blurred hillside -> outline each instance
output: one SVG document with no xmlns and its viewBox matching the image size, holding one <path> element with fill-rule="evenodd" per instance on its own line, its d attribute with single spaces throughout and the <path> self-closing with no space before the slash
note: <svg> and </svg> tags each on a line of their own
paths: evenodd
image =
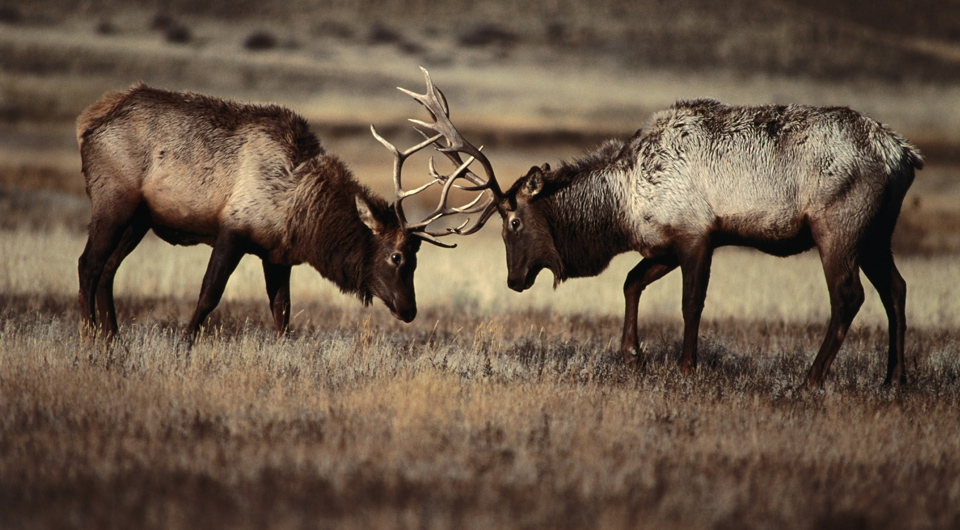
<svg viewBox="0 0 960 530">
<path fill-rule="evenodd" d="M 450 99 L 457 123 L 475 142 L 485 144 L 505 181 L 533 163 L 576 155 L 606 137 L 632 134 L 654 111 L 682 98 L 712 97 L 733 103 L 801 103 L 850 106 L 889 124 L 919 144 L 931 163 L 914 188 L 938 200 L 956 188 L 960 151 L 960 2 L 737 0 L 720 3 L 704 0 L 475 2 L 466 4 L 449 0 L 261 1 L 116 0 L 0 2 L 0 206 L 25 202 L 10 190 L 60 190 L 83 194 L 72 124 L 77 114 L 106 91 L 121 89 L 138 81 L 165 88 L 194 90 L 242 100 L 280 102 L 305 115 L 330 149 L 340 154 L 360 174 L 373 174 L 373 187 L 387 194 L 387 156 L 367 135 L 370 122 L 392 137 L 408 133 L 404 119 L 423 112 L 393 89 L 399 85 L 419 90 L 423 83 L 417 65 L 426 66 Z"/>
<path fill-rule="evenodd" d="M 457 50 L 438 51 L 422 41 L 447 37 L 468 48 L 495 47 L 502 56 L 519 47 L 547 47 L 557 61 L 586 61 L 609 60 L 626 69 L 660 67 L 684 71 L 704 68 L 736 71 L 748 75 L 761 73 L 831 79 L 863 77 L 888 81 L 950 81 L 960 78 L 960 3 L 924 0 L 910 2 L 857 0 L 844 2 L 781 0 L 736 0 L 720 3 L 703 0 L 660 0 L 628 2 L 622 0 L 501 2 L 464 3 L 447 0 L 261 1 L 110 0 L 86 1 L 67 9 L 57 0 L 38 0 L 27 5 L 11 4 L 4 8 L 7 20 L 27 24 L 56 24 L 79 19 L 93 19 L 102 33 L 130 34 L 146 29 L 169 30 L 168 38 L 198 45 L 215 38 L 208 23 L 235 26 L 250 24 L 275 33 L 273 44 L 293 48 L 308 47 L 329 37 L 353 43 L 392 44 L 411 54 L 456 62 Z"/>
<path fill-rule="evenodd" d="M 650 112 L 681 97 L 711 96 L 750 102 L 782 100 L 849 105 L 875 114 L 891 110 L 912 115 L 904 125 L 896 113 L 886 119 L 896 126 L 929 131 L 929 121 L 944 114 L 941 104 L 931 114 L 915 110 L 932 107 L 931 96 L 949 105 L 957 101 L 952 89 L 960 79 L 960 2 L 853 2 L 746 0 L 718 3 L 701 0 L 627 2 L 608 0 L 461 3 L 447 0 L 314 1 L 78 1 L 39 0 L 31 3 L 0 3 L 0 119 L 4 122 L 68 122 L 105 90 L 121 88 L 139 80 L 167 87 L 207 91 L 230 97 L 287 102 L 317 120 L 350 122 L 397 115 L 393 86 L 419 77 L 416 64 L 447 73 L 439 78 L 444 87 L 464 86 L 456 99 L 469 121 L 485 116 L 503 128 L 595 130 L 602 134 L 632 132 Z M 960 128 L 941 125 L 951 136 Z"/>
</svg>

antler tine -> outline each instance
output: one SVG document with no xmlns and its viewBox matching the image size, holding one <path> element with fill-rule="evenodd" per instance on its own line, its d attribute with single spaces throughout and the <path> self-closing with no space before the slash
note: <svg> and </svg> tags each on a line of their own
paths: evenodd
<svg viewBox="0 0 960 530">
<path fill-rule="evenodd" d="M 402 166 L 405 160 L 417 152 L 433 144 L 441 139 L 442 135 L 438 134 L 432 137 L 428 137 L 422 142 L 402 152 L 395 146 L 378 133 L 374 125 L 371 125 L 371 134 L 394 155 L 393 180 L 395 189 L 396 199 L 394 206 L 396 214 L 402 227 L 407 227 L 406 218 L 402 209 L 402 200 L 425 190 L 437 182 L 436 180 L 409 191 L 402 188 L 401 179 Z"/>
<path fill-rule="evenodd" d="M 393 179 L 396 197 L 394 208 L 400 224 L 403 229 L 431 243 L 444 248 L 455 248 L 456 244 L 446 244 L 436 238 L 437 234 L 431 233 L 424 230 L 427 223 L 419 223 L 412 225 L 407 222 L 402 206 L 403 199 L 419 193 L 441 181 L 437 178 L 417 188 L 410 190 L 403 190 L 401 181 L 402 167 L 405 160 L 417 152 L 435 143 L 441 139 L 442 135 L 430 137 L 424 134 L 426 140 L 416 145 L 402 151 L 377 132 L 375 126 L 371 125 L 371 134 L 394 155 Z M 431 222 L 440 216 L 430 219 Z M 433 174 L 438 175 L 434 169 Z"/>
<path fill-rule="evenodd" d="M 421 66 L 427 87 L 426 93 L 421 95 L 405 89 L 399 89 L 412 97 L 427 109 L 434 119 L 434 124 L 412 119 L 409 121 L 440 134 L 446 139 L 447 146 L 437 148 L 449 156 L 461 152 L 469 156 L 473 156 L 481 163 L 487 176 L 487 180 L 484 187 L 490 190 L 497 197 L 502 197 L 502 193 L 489 160 L 473 145 L 460 134 L 449 118 L 449 110 L 445 98 L 439 88 L 435 86 L 428 71 Z M 451 157 L 456 163 L 460 163 L 455 158 Z"/>
<path fill-rule="evenodd" d="M 429 242 L 447 248 L 456 246 L 441 243 L 437 238 L 453 233 L 467 235 L 479 230 L 492 214 L 503 195 L 494 174 L 491 164 L 482 151 L 463 138 L 449 119 L 449 107 L 445 96 L 433 83 L 428 71 L 421 67 L 425 77 L 427 89 L 425 94 L 420 94 L 398 87 L 400 91 L 410 96 L 423 105 L 433 119 L 432 123 L 414 119 L 410 120 L 425 140 L 411 148 L 401 151 L 377 132 L 375 127 L 371 126 L 372 135 L 394 155 L 393 178 L 396 196 L 394 207 L 400 223 L 404 230 Z M 453 162 L 455 170 L 446 176 L 437 172 L 433 156 L 429 162 L 430 182 L 411 190 L 404 190 L 401 183 L 402 166 L 406 159 L 417 152 L 432 145 Z M 441 185 L 439 205 L 418 223 L 408 223 L 402 208 L 403 199 L 422 192 L 436 184 Z M 481 214 L 471 223 L 469 218 L 457 227 L 438 232 L 426 230 L 428 226 L 442 217 L 460 214 Z M 448 206 L 449 194 L 453 188 L 469 192 L 480 192 L 476 198 L 462 206 Z M 483 178 L 470 170 L 469 166 L 477 161 L 482 165 L 487 178 Z M 458 183 L 461 178 L 471 185 L 462 185 Z M 467 161 L 463 160 L 460 154 L 467 155 Z M 429 136 L 424 130 L 436 133 Z"/>
<path fill-rule="evenodd" d="M 437 174 L 431 158 L 430 169 L 433 175 L 435 175 L 434 180 L 428 186 L 438 182 L 443 181 L 443 185 L 441 191 L 440 204 L 419 223 L 409 225 L 411 229 L 425 229 L 429 224 L 443 216 L 468 212 L 466 210 L 474 206 L 480 197 L 462 207 L 451 207 L 447 206 L 447 200 L 451 189 L 455 182 L 474 160 L 471 156 L 469 160 L 462 164 L 452 173 L 448 176 L 444 177 Z M 444 236 L 447 232 L 435 234 Z"/>
<path fill-rule="evenodd" d="M 466 219 L 462 224 L 454 228 L 448 228 L 441 232 L 423 232 L 436 236 L 442 236 L 454 233 L 460 235 L 469 235 L 479 230 L 496 210 L 496 203 L 493 197 L 489 197 L 481 204 L 477 205 L 482 197 L 482 194 L 463 207 L 449 208 L 441 212 L 436 210 L 421 223 L 424 227 L 444 215 L 459 214 L 467 214 L 480 213 L 481 215 L 471 223 L 470 219 Z"/>
<path fill-rule="evenodd" d="M 467 191 L 478 191 L 487 189 L 486 181 L 472 171 L 468 170 L 464 173 L 463 177 L 475 185 L 471 187 L 455 186 L 459 189 Z M 457 152 L 448 150 L 441 147 L 436 147 L 437 151 L 443 153 L 456 166 L 462 165 L 463 161 Z M 413 128 L 425 138 L 431 138 L 419 128 L 415 127 Z M 478 151 L 482 151 L 483 146 L 479 146 Z M 412 119 L 408 121 L 418 121 Z"/>
<path fill-rule="evenodd" d="M 494 197 L 490 197 L 482 206 L 475 209 L 475 211 L 480 213 L 479 217 L 465 229 L 464 228 L 469 222 L 469 218 L 465 223 L 458 227 L 450 230 L 453 233 L 464 236 L 472 234 L 476 232 L 483 227 L 492 214 L 497 211 L 497 202 Z"/>
<path fill-rule="evenodd" d="M 440 89 L 434 84 L 428 71 L 421 67 L 427 87 L 426 93 L 421 95 L 405 89 L 400 89 L 422 104 L 434 119 L 434 123 L 411 119 L 416 125 L 443 135 L 446 145 L 436 147 L 443 153 L 457 166 L 464 168 L 470 164 L 462 161 L 460 152 L 480 161 L 488 177 L 485 181 L 471 171 L 459 169 L 451 175 L 452 180 L 461 177 L 471 182 L 475 186 L 456 186 L 466 191 L 489 191 L 491 196 L 481 204 L 476 206 L 483 194 L 469 204 L 459 208 L 445 208 L 446 194 L 444 194 L 441 205 L 434 213 L 443 212 L 440 216 L 455 213 L 478 213 L 482 214 L 472 223 L 468 220 L 457 228 L 449 229 L 442 235 L 453 233 L 468 235 L 478 231 L 495 211 L 498 201 L 503 195 L 489 161 L 481 152 L 481 148 L 477 148 L 463 138 L 449 118 L 449 108 L 445 97 Z M 420 132 L 426 137 L 426 133 Z"/>
</svg>

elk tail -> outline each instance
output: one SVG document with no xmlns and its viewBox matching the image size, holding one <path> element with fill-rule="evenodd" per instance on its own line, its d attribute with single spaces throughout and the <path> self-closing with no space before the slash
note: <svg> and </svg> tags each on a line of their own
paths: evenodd
<svg viewBox="0 0 960 530">
<path fill-rule="evenodd" d="M 883 130 L 883 134 L 876 138 L 876 143 L 880 151 L 889 183 L 886 191 L 882 213 L 876 222 L 880 224 L 876 227 L 889 238 L 893 231 L 902 206 L 903 201 L 914 179 L 916 171 L 923 168 L 925 161 L 923 156 L 919 149 L 902 135 L 891 130 L 885 126 L 881 126 Z"/>
<path fill-rule="evenodd" d="M 925 159 L 919 149 L 906 138 L 885 126 L 881 126 L 882 132 L 876 140 L 878 145 L 887 174 L 890 180 L 889 192 L 892 199 L 898 204 L 902 201 L 914 179 L 915 171 L 924 168 Z"/>
<path fill-rule="evenodd" d="M 904 158 L 905 163 L 911 166 L 916 170 L 924 169 L 925 160 L 922 154 L 916 146 L 901 136 L 897 135 L 897 138 L 903 151 Z"/>
<path fill-rule="evenodd" d="M 911 169 L 919 170 L 923 168 L 925 163 L 924 157 L 918 148 L 903 136 L 896 132 L 891 130 L 885 126 L 882 126 L 883 132 L 882 138 L 880 141 L 882 150 L 885 155 L 886 164 L 891 174 L 904 172 Z"/>
</svg>

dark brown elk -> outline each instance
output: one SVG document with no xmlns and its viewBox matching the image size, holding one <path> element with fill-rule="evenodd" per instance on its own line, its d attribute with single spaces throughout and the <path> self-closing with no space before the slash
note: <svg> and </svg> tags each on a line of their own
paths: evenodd
<svg viewBox="0 0 960 530">
<path fill-rule="evenodd" d="M 550 269 L 556 284 L 569 278 L 596 276 L 604 270 L 615 255 L 636 250 L 644 257 L 627 276 L 624 287 L 626 305 L 621 348 L 625 363 L 643 363 L 637 333 L 639 296 L 646 286 L 679 267 L 682 274 L 683 347 L 679 362 L 684 374 L 695 369 L 698 333 L 714 248 L 725 245 L 749 246 L 780 257 L 818 248 L 828 286 L 831 314 L 826 335 L 804 383 L 808 386 L 821 385 L 865 297 L 858 272 L 862 270 L 878 291 L 888 318 L 889 342 L 885 384 L 905 382 L 904 346 L 906 285 L 892 259 L 891 238 L 905 194 L 924 161 L 918 149 L 888 127 L 847 108 L 827 108 L 795 105 L 746 107 L 725 105 L 711 100 L 681 102 L 657 114 L 628 141 L 608 141 L 594 153 L 551 170 L 549 166 L 534 167 L 503 194 L 490 170 L 485 185 L 472 187 L 489 191 L 475 223 L 459 233 L 475 232 L 495 210 L 503 219 L 502 235 L 506 248 L 509 287 L 520 292 L 532 286 L 540 270 Z M 463 142 L 448 119 L 437 129 Z M 431 101 L 434 114 L 442 117 L 442 96 Z"/>
<path fill-rule="evenodd" d="M 268 296 L 278 335 L 287 329 L 290 316 L 290 267 L 307 262 L 344 292 L 355 294 L 365 305 L 379 297 L 397 319 L 410 323 L 417 313 L 414 285 L 417 252 L 423 239 L 442 245 L 419 226 L 406 223 L 399 200 L 420 190 L 404 193 L 396 176 L 398 199 L 392 206 L 360 184 L 340 159 L 327 154 L 303 118 L 283 107 L 240 104 L 202 95 L 153 89 L 141 84 L 121 93 L 110 93 L 81 113 L 76 128 L 87 192 L 93 205 L 88 241 L 78 263 L 82 319 L 110 337 L 118 331 L 113 293 L 114 276 L 121 263 L 151 228 L 159 237 L 176 246 L 205 243 L 213 247 L 196 308 L 185 331 L 192 340 L 209 313 L 218 305 L 228 279 L 245 253 L 261 258 Z"/>
</svg>

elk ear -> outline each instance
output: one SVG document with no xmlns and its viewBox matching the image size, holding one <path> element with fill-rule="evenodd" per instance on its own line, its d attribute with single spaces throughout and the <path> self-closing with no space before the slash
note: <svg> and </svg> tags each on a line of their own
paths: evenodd
<svg viewBox="0 0 960 530">
<path fill-rule="evenodd" d="M 382 225 L 378 219 L 374 215 L 368 203 L 358 194 L 356 197 L 356 205 L 359 216 L 362 222 L 375 234 L 379 234 L 382 229 Z"/>
<path fill-rule="evenodd" d="M 523 191 L 526 196 L 533 197 L 542 191 L 543 185 L 543 179 L 544 167 L 546 167 L 549 172 L 549 166 L 545 163 L 543 167 L 532 167 L 526 176 L 523 186 Z"/>
</svg>

